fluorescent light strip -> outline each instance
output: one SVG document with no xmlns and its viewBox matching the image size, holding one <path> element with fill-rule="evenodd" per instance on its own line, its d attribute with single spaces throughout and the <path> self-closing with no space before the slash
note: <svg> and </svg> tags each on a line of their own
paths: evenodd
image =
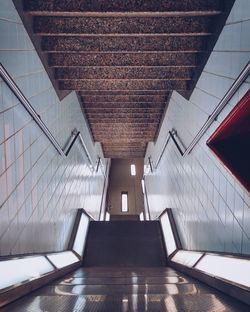
<svg viewBox="0 0 250 312">
<path fill-rule="evenodd" d="M 78 257 L 71 251 L 65 251 L 52 254 L 48 254 L 45 256 L 25 256 L 27 257 L 5 260 L 0 261 L 0 290 L 19 285 L 19 284 L 33 280 L 39 278 L 45 274 L 50 273 L 57 269 L 55 268 L 60 269 L 69 265 L 80 261 Z M 85 214 L 82 213 L 73 247 L 73 250 L 77 253 L 82 257 L 86 239 L 88 227 L 89 219 Z"/>
<path fill-rule="evenodd" d="M 0 289 L 2 289 L 16 285 L 26 281 L 32 280 L 38 278 L 47 273 L 51 272 L 55 270 L 49 261 L 43 256 L 35 256 L 33 257 L 29 257 L 17 259 L 10 260 L 0 261 Z"/>
<path fill-rule="evenodd" d="M 168 256 L 174 252 L 177 248 L 174 236 L 172 230 L 170 222 L 168 215 L 168 213 L 165 213 L 160 219 L 165 244 L 167 253 Z"/>
<path fill-rule="evenodd" d="M 179 250 L 172 258 L 171 261 L 178 263 L 179 263 L 188 267 L 193 267 L 202 256 L 203 254 L 202 252 L 188 251 L 183 250 Z"/>
<path fill-rule="evenodd" d="M 83 213 L 82 212 L 81 216 L 74 243 L 73 248 L 73 249 L 78 255 L 82 257 L 85 245 L 87 233 L 89 221 L 89 218 Z"/>
<path fill-rule="evenodd" d="M 206 254 L 198 263 L 195 268 L 200 270 L 210 275 L 222 278 L 235 283 L 250 287 L 250 260 L 239 258 L 216 255 Z"/>
<path fill-rule="evenodd" d="M 238 258 L 234 256 L 226 256 L 214 254 L 207 254 L 202 252 L 179 250 L 170 260 L 188 267 L 192 267 L 212 276 L 226 280 L 243 286 L 250 287 L 250 260 L 246 259 Z"/>
<path fill-rule="evenodd" d="M 51 254 L 47 255 L 48 259 L 55 265 L 57 269 L 60 269 L 71 264 L 75 263 L 79 261 L 78 257 L 71 251 L 64 251 L 66 252 L 61 252 L 53 254 Z"/>
</svg>

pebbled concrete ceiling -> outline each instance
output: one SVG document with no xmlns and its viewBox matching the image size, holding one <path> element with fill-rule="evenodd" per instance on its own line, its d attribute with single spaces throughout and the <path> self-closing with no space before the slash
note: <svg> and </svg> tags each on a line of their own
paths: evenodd
<svg viewBox="0 0 250 312">
<path fill-rule="evenodd" d="M 126 1 L 116 0 L 105 1 L 101 0 L 87 1 L 79 0 L 24 0 L 22 14 L 32 20 L 32 36 L 40 39 L 36 46 L 40 54 L 45 54 L 44 61 L 52 74 L 58 89 L 64 92 L 74 90 L 78 92 L 94 140 L 102 143 L 105 157 L 121 158 L 144 157 L 147 143 L 155 139 L 172 91 L 176 90 L 186 97 L 190 95 L 209 55 L 233 2 L 229 0 L 148 0 L 141 1 L 135 0 Z"/>
</svg>

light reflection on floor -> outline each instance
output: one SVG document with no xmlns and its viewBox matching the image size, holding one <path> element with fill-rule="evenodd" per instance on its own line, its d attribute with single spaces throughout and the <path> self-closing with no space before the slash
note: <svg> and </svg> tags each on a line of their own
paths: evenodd
<svg viewBox="0 0 250 312">
<path fill-rule="evenodd" d="M 82 311 L 93 312 L 135 312 L 133 311 L 172 312 L 248 312 L 250 308 L 212 289 L 197 281 L 177 272 L 170 268 L 160 268 L 139 268 L 135 269 L 125 268 L 85 268 L 79 269 L 73 273 L 21 299 L 1 310 L 1 311 L 16 312 L 78 312 Z"/>
</svg>

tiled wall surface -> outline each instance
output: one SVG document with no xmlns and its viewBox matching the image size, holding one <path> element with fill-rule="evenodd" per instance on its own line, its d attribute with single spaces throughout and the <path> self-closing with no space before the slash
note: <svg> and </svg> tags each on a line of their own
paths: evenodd
<svg viewBox="0 0 250 312">
<path fill-rule="evenodd" d="M 168 207 L 172 207 L 183 245 L 187 249 L 226 251 L 224 252 L 250 254 L 250 199 L 249 195 L 232 175 L 222 164 L 206 145 L 206 141 L 222 121 L 247 91 L 250 86 L 250 80 L 248 79 L 230 101 L 190 154 L 183 158 L 178 152 L 173 142 L 170 140 L 157 169 L 146 177 L 146 182 L 149 204 L 152 217 L 157 217 L 162 210 Z M 151 154 L 154 164 L 157 161 L 168 133 L 172 128 L 176 129 L 185 146 L 189 144 L 247 63 L 250 58 L 250 39 L 249 35 L 250 23 L 250 0 L 236 0 L 226 24 L 189 101 L 176 92 L 173 93 L 157 142 L 149 144 L 146 155 L 145 162 Z"/>
<path fill-rule="evenodd" d="M 79 142 L 74 146 L 67 158 L 61 157 L 4 82 L 0 80 L 0 255 L 52 251 L 58 251 L 66 248 L 77 208 L 83 208 L 90 212 L 93 216 L 98 218 L 104 179 L 100 171 L 96 173 L 91 171 L 82 147 Z M 60 102 L 14 7 L 11 0 L 1 0 L 0 5 L 0 61 L 23 92 L 62 147 L 66 144 L 74 127 L 80 130 L 94 163 L 98 155 L 103 156 L 99 144 L 93 144 L 75 92 L 70 94 Z"/>
</svg>

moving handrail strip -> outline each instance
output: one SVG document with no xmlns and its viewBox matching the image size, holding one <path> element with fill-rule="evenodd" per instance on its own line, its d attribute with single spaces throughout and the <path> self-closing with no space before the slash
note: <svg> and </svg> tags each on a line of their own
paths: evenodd
<svg viewBox="0 0 250 312">
<path fill-rule="evenodd" d="M 250 73 L 250 62 L 248 62 L 248 63 L 234 82 L 229 89 L 222 99 L 211 114 L 200 130 L 189 145 L 185 151 L 183 155 L 184 156 L 185 156 L 190 153 L 195 146 L 199 141 L 204 134 L 218 116 L 223 109 L 228 103 L 244 82 L 246 80 Z"/>
<path fill-rule="evenodd" d="M 199 141 L 204 134 L 218 116 L 223 109 L 228 103 L 244 82 L 250 74 L 250 61 L 245 67 L 232 85 L 222 99 L 208 118 L 207 120 L 199 131 L 189 145 L 183 152 L 180 146 L 176 140 L 174 136 L 178 133 L 173 129 L 168 132 L 168 136 L 166 138 L 164 145 L 160 154 L 156 162 L 155 169 L 157 168 L 160 161 L 168 143 L 170 139 L 171 138 L 172 138 L 178 150 L 183 157 L 190 153 L 195 146 Z"/>
<path fill-rule="evenodd" d="M 183 151 L 180 145 L 176 139 L 177 135 L 177 131 L 174 129 L 172 129 L 172 130 L 168 132 L 168 135 L 165 141 L 164 145 L 160 154 L 158 158 L 155 166 L 154 169 L 158 169 L 157 168 L 160 162 L 166 148 L 171 138 L 172 139 L 178 150 L 182 157 L 184 155 L 185 151 Z M 151 172 L 153 171 L 151 168 Z M 150 159 L 152 158 L 150 157 L 149 157 Z M 151 161 L 152 163 L 152 160 Z M 152 168 L 152 165 L 151 166 Z"/>
<path fill-rule="evenodd" d="M 48 128 L 34 109 L 22 92 L 8 73 L 1 63 L 0 64 L 0 75 L 4 81 L 15 95 L 38 125 L 49 140 L 61 156 L 67 157 L 66 156 L 64 152 L 59 144 Z"/>
<path fill-rule="evenodd" d="M 20 102 L 25 108 L 31 116 L 35 121 L 42 131 L 44 133 L 51 143 L 61 156 L 66 157 L 67 157 L 69 153 L 77 139 L 78 137 L 80 141 L 89 162 L 90 166 L 93 166 L 91 158 L 84 141 L 80 132 L 81 131 L 74 130 L 72 133 L 73 139 L 70 144 L 70 145 L 65 152 L 52 134 L 37 112 L 35 110 L 24 95 L 20 89 L 8 73 L 2 64 L 0 62 L 0 76 Z"/>
</svg>

